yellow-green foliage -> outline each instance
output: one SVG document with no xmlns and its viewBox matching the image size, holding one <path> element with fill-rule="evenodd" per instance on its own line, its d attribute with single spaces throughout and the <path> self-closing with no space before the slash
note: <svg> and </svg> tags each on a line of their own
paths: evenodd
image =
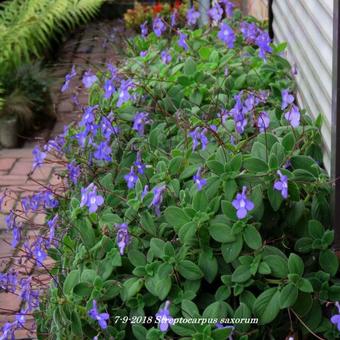
<svg viewBox="0 0 340 340">
<path fill-rule="evenodd" d="M 9 0 L 0 5 L 0 39 L 1 43 L 0 58 L 0 73 L 4 73 L 13 67 L 28 61 L 33 57 L 40 57 L 49 45 L 52 37 L 56 34 L 71 30 L 76 26 L 89 20 L 97 11 L 104 0 Z"/>
<path fill-rule="evenodd" d="M 4 105 L 4 95 L 8 92 L 5 87 L 7 80 L 21 64 L 29 63 L 34 59 L 42 57 L 45 50 L 50 47 L 50 43 L 56 36 L 73 29 L 78 25 L 87 21 L 96 14 L 104 0 L 8 0 L 0 5 L 0 85 L 2 84 L 2 92 L 0 87 L 0 111 Z"/>
</svg>

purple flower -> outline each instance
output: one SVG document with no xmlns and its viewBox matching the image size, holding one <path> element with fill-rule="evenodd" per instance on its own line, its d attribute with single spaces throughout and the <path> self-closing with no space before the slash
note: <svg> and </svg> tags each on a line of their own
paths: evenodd
<svg viewBox="0 0 340 340">
<path fill-rule="evenodd" d="M 204 151 L 208 143 L 208 140 L 205 134 L 207 130 L 206 129 L 202 129 L 199 127 L 197 127 L 197 128 L 189 133 L 190 137 L 192 138 L 193 144 L 192 149 L 195 150 L 199 144 L 200 142 L 201 144 L 202 151 L 203 149 Z"/>
<path fill-rule="evenodd" d="M 172 58 L 170 54 L 168 53 L 169 52 L 165 50 L 161 52 L 161 59 L 164 64 L 167 64 L 171 62 Z"/>
<path fill-rule="evenodd" d="M 340 307 L 339 302 L 336 302 L 335 304 L 338 310 L 338 314 L 333 315 L 330 320 L 331 322 L 332 323 L 337 326 L 337 328 L 340 332 Z"/>
<path fill-rule="evenodd" d="M 88 311 L 88 315 L 94 320 L 98 321 L 98 323 L 101 329 L 105 329 L 107 328 L 107 324 L 106 319 L 107 321 L 110 317 L 111 316 L 107 313 L 99 313 L 97 309 L 97 305 L 96 300 L 93 300 L 93 308 Z"/>
<path fill-rule="evenodd" d="M 116 224 L 116 228 L 118 229 L 117 236 L 117 243 L 120 253 L 120 255 L 123 255 L 126 247 L 130 241 L 130 237 L 128 231 L 128 225 L 127 223 L 123 223 L 121 224 Z"/>
<path fill-rule="evenodd" d="M 95 106 L 89 106 L 84 108 L 84 113 L 80 122 L 79 123 L 80 126 L 92 126 L 95 120 L 94 110 L 98 108 L 98 105 L 93 105 Z"/>
<path fill-rule="evenodd" d="M 33 158 L 33 169 L 35 169 L 41 166 L 43 163 L 47 155 L 46 153 L 41 151 L 39 147 L 40 146 L 35 146 L 35 147 L 32 152 Z"/>
<path fill-rule="evenodd" d="M 167 332 L 168 329 L 171 324 L 173 324 L 173 319 L 171 315 L 170 314 L 169 307 L 170 305 L 170 301 L 166 301 L 165 304 L 164 308 L 159 310 L 155 316 L 156 316 L 156 320 L 158 321 L 160 330 L 163 332 Z"/>
<path fill-rule="evenodd" d="M 222 18 L 223 14 L 223 10 L 221 6 L 217 3 L 208 11 L 209 16 L 216 22 L 219 22 Z"/>
<path fill-rule="evenodd" d="M 139 136 L 144 136 L 145 123 L 146 124 L 148 124 L 150 122 L 148 118 L 149 114 L 149 113 L 144 112 L 140 112 L 136 114 L 134 118 L 133 129 L 134 130 L 138 132 Z"/>
<path fill-rule="evenodd" d="M 135 168 L 131 167 L 130 172 L 128 174 L 124 176 L 125 181 L 126 181 L 128 188 L 129 189 L 133 189 L 138 179 L 138 176 L 135 174 L 134 169 Z"/>
<path fill-rule="evenodd" d="M 76 164 L 76 163 L 73 159 L 73 161 L 67 164 L 68 175 L 70 180 L 76 185 L 80 176 L 81 172 L 80 170 L 80 166 Z"/>
<path fill-rule="evenodd" d="M 179 35 L 178 45 L 184 49 L 184 50 L 188 50 L 188 46 L 186 41 L 187 35 L 187 34 L 180 32 Z"/>
<path fill-rule="evenodd" d="M 268 128 L 270 124 L 270 118 L 267 112 L 263 111 L 261 111 L 258 116 L 257 122 L 257 126 L 258 126 L 260 132 L 265 132 Z"/>
<path fill-rule="evenodd" d="M 147 22 L 146 20 L 144 23 L 140 25 L 141 33 L 142 37 L 146 37 L 148 35 L 148 31 Z"/>
<path fill-rule="evenodd" d="M 190 26 L 194 26 L 197 22 L 200 16 L 200 14 L 199 12 L 195 10 L 194 6 L 189 9 L 188 10 L 186 14 L 187 24 Z"/>
<path fill-rule="evenodd" d="M 124 103 L 131 99 L 131 95 L 129 91 L 134 88 L 134 84 L 132 80 L 128 79 L 129 80 L 123 80 L 121 83 L 121 85 L 119 91 L 119 95 L 117 103 L 117 107 L 119 107 Z"/>
<path fill-rule="evenodd" d="M 296 76 L 298 73 L 298 69 L 296 64 L 295 62 L 291 68 L 291 72 L 293 76 Z"/>
<path fill-rule="evenodd" d="M 42 194 L 41 199 L 42 197 L 41 201 L 46 209 L 51 209 L 56 208 L 59 204 L 58 200 L 55 197 L 52 191 L 50 190 L 48 190 L 43 193 Z"/>
<path fill-rule="evenodd" d="M 279 174 L 280 179 L 275 181 L 274 186 L 273 186 L 275 190 L 280 191 L 283 198 L 286 199 L 287 199 L 288 195 L 288 180 L 287 176 L 283 175 L 279 169 L 277 172 L 278 176 Z"/>
<path fill-rule="evenodd" d="M 294 102 L 294 96 L 290 94 L 288 89 L 284 89 L 286 90 L 282 90 L 281 94 L 282 98 L 282 102 L 281 107 L 282 110 L 286 109 L 288 106 Z"/>
<path fill-rule="evenodd" d="M 149 207 L 153 206 L 155 210 L 156 215 L 159 216 L 160 216 L 160 206 L 163 200 L 163 194 L 166 188 L 165 185 L 161 185 L 163 186 L 156 186 L 153 190 L 153 199 Z"/>
<path fill-rule="evenodd" d="M 6 291 L 14 293 L 16 291 L 17 281 L 17 274 L 13 268 L 5 273 L 0 273 L 0 288 L 1 288 Z"/>
<path fill-rule="evenodd" d="M 112 94 L 115 92 L 115 88 L 113 84 L 113 79 L 109 79 L 105 81 L 104 88 L 105 93 L 104 94 L 104 98 L 107 99 L 111 98 Z"/>
<path fill-rule="evenodd" d="M 293 104 L 290 110 L 285 113 L 285 119 L 289 121 L 291 126 L 295 128 L 299 126 L 300 124 L 300 114 L 299 110 L 297 106 Z"/>
<path fill-rule="evenodd" d="M 107 68 L 111 74 L 112 81 L 113 80 L 117 78 L 118 71 L 117 67 L 113 65 L 110 63 L 108 63 L 107 66 Z"/>
<path fill-rule="evenodd" d="M 262 31 L 257 37 L 255 42 L 259 48 L 259 57 L 265 60 L 266 60 L 266 54 L 272 52 L 272 49 L 270 45 L 269 45 L 271 42 L 268 32 Z"/>
<path fill-rule="evenodd" d="M 247 197 L 246 193 L 247 189 L 246 186 L 243 186 L 242 192 L 237 194 L 236 198 L 234 199 L 232 203 L 233 207 L 237 210 L 237 215 L 238 219 L 242 219 L 245 218 L 248 212 L 254 209 L 254 203 L 250 200 Z"/>
<path fill-rule="evenodd" d="M 197 186 L 197 190 L 200 191 L 202 190 L 203 186 L 205 186 L 207 184 L 207 180 L 203 178 L 201 178 L 201 173 L 200 175 L 201 169 L 200 167 L 197 172 L 193 177 L 193 179 L 195 183 Z"/>
<path fill-rule="evenodd" d="M 176 26 L 177 22 L 177 19 L 178 13 L 176 9 L 172 12 L 170 19 L 170 25 L 172 28 Z"/>
<path fill-rule="evenodd" d="M 65 79 L 65 81 L 61 89 L 61 92 L 65 92 L 69 87 L 69 84 L 72 79 L 76 76 L 76 72 L 75 67 L 76 66 L 72 65 L 72 68 L 70 73 L 66 74 Z"/>
<path fill-rule="evenodd" d="M 108 161 L 108 162 L 111 161 L 111 157 L 112 153 L 111 147 L 110 147 L 105 140 L 98 145 L 96 150 L 93 155 L 95 159 L 99 160 Z"/>
<path fill-rule="evenodd" d="M 82 77 L 82 82 L 85 88 L 89 88 L 98 80 L 97 76 L 93 74 L 90 70 L 89 70 L 85 72 L 83 78 Z"/>
<path fill-rule="evenodd" d="M 139 174 L 144 174 L 145 168 L 145 164 L 142 163 L 141 155 L 139 151 L 137 154 L 136 161 L 134 162 L 134 166 L 136 167 Z"/>
<path fill-rule="evenodd" d="M 89 212 L 92 213 L 97 211 L 98 207 L 102 205 L 104 202 L 103 196 L 97 195 L 97 187 L 92 183 L 86 188 L 82 188 L 81 191 L 81 200 L 80 207 L 84 207 L 85 205 L 89 208 Z"/>
<path fill-rule="evenodd" d="M 225 23 L 222 23 L 220 26 L 220 30 L 218 33 L 218 38 L 226 44 L 229 48 L 233 48 L 234 47 L 234 43 L 236 39 L 235 35 L 233 31 L 229 25 Z"/>
<path fill-rule="evenodd" d="M 227 78 L 229 75 L 229 70 L 227 66 L 224 71 L 224 74 Z"/>
<path fill-rule="evenodd" d="M 147 56 L 148 51 L 141 51 L 140 54 L 140 56 L 144 58 L 145 57 Z"/>
<path fill-rule="evenodd" d="M 47 257 L 47 254 L 45 250 L 43 249 L 44 245 L 44 241 L 40 236 L 35 242 L 33 246 L 33 251 L 32 251 L 34 259 L 36 260 L 39 267 L 41 267 L 43 262 Z"/>
<path fill-rule="evenodd" d="M 244 105 L 242 111 L 244 113 L 246 113 L 253 110 L 255 106 L 255 96 L 253 94 L 249 94 L 245 101 L 244 100 Z"/>
<path fill-rule="evenodd" d="M 240 134 L 242 134 L 244 132 L 247 125 L 248 121 L 243 112 L 240 112 L 233 115 L 233 116 L 235 124 L 235 130 Z"/>
<path fill-rule="evenodd" d="M 246 41 L 248 43 L 253 43 L 253 45 L 256 41 L 256 39 L 260 31 L 259 30 L 255 23 L 242 22 L 240 25 L 240 29 L 242 33 L 243 37 Z"/>
<path fill-rule="evenodd" d="M 141 199 L 145 199 L 143 198 L 148 194 L 149 190 L 149 189 L 148 185 L 145 185 L 142 193 L 141 194 Z"/>
<path fill-rule="evenodd" d="M 19 243 L 21 238 L 21 229 L 19 225 L 15 225 L 13 228 L 12 233 L 12 242 L 11 244 L 14 249 Z"/>
<path fill-rule="evenodd" d="M 225 6 L 225 9 L 226 15 L 229 19 L 230 18 L 233 16 L 233 10 L 235 6 L 231 1 L 227 0 L 221 0 L 221 4 L 222 2 Z"/>
<path fill-rule="evenodd" d="M 47 221 L 47 224 L 49 228 L 49 246 L 51 246 L 53 242 L 55 235 L 55 230 L 58 225 L 59 219 L 59 217 L 57 213 L 53 218 Z"/>
<path fill-rule="evenodd" d="M 166 30 L 166 26 L 163 21 L 158 15 L 154 20 L 153 23 L 153 30 L 157 37 L 160 37 Z"/>
</svg>

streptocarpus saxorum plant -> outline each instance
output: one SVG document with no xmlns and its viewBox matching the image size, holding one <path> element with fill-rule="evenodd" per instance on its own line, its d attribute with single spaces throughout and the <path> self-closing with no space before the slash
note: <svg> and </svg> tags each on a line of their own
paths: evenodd
<svg viewBox="0 0 340 340">
<path fill-rule="evenodd" d="M 89 103 L 80 122 L 67 128 L 57 140 L 48 144 L 43 152 L 59 154 L 69 162 L 63 175 L 68 189 L 58 193 L 58 202 L 51 193 L 29 198 L 29 207 L 47 206 L 49 225 L 54 225 L 36 245 L 38 251 L 46 251 L 55 260 L 54 279 L 35 313 L 40 339 L 48 332 L 56 338 L 135 339 L 239 339 L 277 339 L 316 336 L 329 339 L 337 338 L 339 286 L 337 278 L 338 260 L 330 249 L 333 239 L 329 217 L 329 179 L 321 166 L 320 133 L 321 117 L 314 121 L 298 108 L 294 94 L 296 86 L 289 63 L 281 56 L 286 44 L 271 44 L 267 34 L 253 18 L 242 18 L 237 10 L 232 16 L 232 7 L 227 0 L 219 5 L 226 11 L 223 18 L 213 13 L 214 27 L 193 29 L 194 21 L 190 18 L 190 28 L 172 32 L 167 18 L 157 17 L 155 23 L 131 41 L 128 57 L 114 75 L 111 65 L 101 71 L 92 85 Z M 15 282 L 11 276 L 6 279 L 7 289 L 12 289 Z M 9 229 L 15 228 L 15 215 L 9 215 Z M 40 164 L 42 153 L 36 152 L 36 164 Z M 59 242 L 47 241 L 51 232 Z M 171 56 L 165 63 L 161 51 Z M 111 86 L 110 95 L 106 95 L 108 80 Z"/>
</svg>

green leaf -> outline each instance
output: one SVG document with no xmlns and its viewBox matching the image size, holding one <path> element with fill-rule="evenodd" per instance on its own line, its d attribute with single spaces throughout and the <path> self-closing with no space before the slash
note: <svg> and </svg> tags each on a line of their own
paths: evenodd
<svg viewBox="0 0 340 340">
<path fill-rule="evenodd" d="M 236 221 L 237 219 L 236 213 L 236 209 L 232 206 L 231 202 L 230 202 L 223 200 L 221 202 L 221 207 L 223 214 L 227 216 L 227 217 L 233 221 Z"/>
<path fill-rule="evenodd" d="M 231 227 L 228 225 L 220 223 L 211 223 L 211 224 L 209 228 L 209 232 L 211 236 L 215 241 L 223 243 L 228 242 L 232 242 L 235 240 L 235 236 L 232 234 Z"/>
<path fill-rule="evenodd" d="M 328 249 L 321 252 L 320 253 L 319 258 L 319 262 L 322 269 L 326 272 L 333 276 L 337 273 L 339 265 L 339 262 L 337 257 L 334 253 L 334 252 Z"/>
<path fill-rule="evenodd" d="M 180 227 L 189 222 L 190 222 L 190 218 L 187 216 L 183 210 L 179 208 L 174 206 L 167 207 L 164 213 L 166 221 L 171 225 L 176 227 Z"/>
<path fill-rule="evenodd" d="M 216 276 L 218 271 L 218 264 L 216 258 L 213 256 L 212 252 L 203 251 L 200 255 L 198 260 L 198 264 L 203 273 L 205 278 L 207 282 L 212 283 Z"/>
<path fill-rule="evenodd" d="M 228 311 L 230 310 L 230 307 L 226 302 L 222 301 L 216 301 L 208 306 L 204 311 L 202 316 L 204 317 L 202 318 L 215 318 L 219 319 L 224 318 L 228 315 Z"/>
<path fill-rule="evenodd" d="M 161 279 L 157 279 L 155 286 L 155 291 L 157 295 L 160 300 L 164 300 L 168 295 L 171 289 L 172 283 L 171 277 L 166 277 Z"/>
<path fill-rule="evenodd" d="M 217 161 L 213 160 L 207 162 L 207 165 L 210 170 L 217 175 L 222 175 L 224 172 L 224 165 L 221 163 Z"/>
<path fill-rule="evenodd" d="M 282 257 L 278 255 L 270 255 L 263 258 L 264 262 L 267 263 L 271 270 L 271 274 L 275 277 L 282 278 L 286 278 L 288 274 L 288 270 L 287 261 Z"/>
<path fill-rule="evenodd" d="M 179 263 L 177 267 L 178 272 L 185 278 L 189 280 L 197 280 L 203 277 L 203 274 L 201 270 L 196 264 L 191 261 L 187 260 L 184 260 Z"/>
<path fill-rule="evenodd" d="M 226 263 L 230 263 L 234 261 L 239 255 L 242 249 L 243 243 L 243 239 L 241 234 L 238 234 L 235 241 L 231 243 L 226 243 L 222 244 L 221 249 L 223 257 Z"/>
<path fill-rule="evenodd" d="M 190 76 L 192 76 L 196 71 L 196 64 L 193 60 L 192 58 L 188 58 L 184 64 L 183 70 L 185 75 Z"/>
<path fill-rule="evenodd" d="M 280 308 L 283 309 L 290 307 L 294 305 L 298 297 L 298 290 L 296 286 L 292 283 L 288 283 L 281 291 L 280 296 Z"/>
<path fill-rule="evenodd" d="M 141 325 L 137 324 L 133 324 L 132 327 L 132 332 L 136 340 L 144 340 L 146 339 L 147 329 Z"/>
<path fill-rule="evenodd" d="M 296 143 L 296 140 L 294 134 L 291 132 L 290 132 L 284 136 L 282 140 L 282 144 L 284 148 L 285 148 L 287 152 L 291 152 L 293 149 Z"/>
<path fill-rule="evenodd" d="M 203 212 L 207 210 L 208 204 L 209 203 L 206 195 L 204 191 L 198 191 L 194 194 L 193 201 L 193 209 L 197 211 L 201 211 Z"/>
<path fill-rule="evenodd" d="M 145 212 L 141 214 L 140 222 L 143 229 L 150 234 L 154 236 L 156 236 L 156 226 L 155 226 L 153 218 L 149 212 Z"/>
<path fill-rule="evenodd" d="M 253 307 L 253 311 L 256 317 L 258 317 L 260 325 L 268 324 L 274 320 L 278 314 L 280 310 L 280 292 L 276 287 L 267 289 L 257 297 Z"/>
<path fill-rule="evenodd" d="M 66 295 L 71 294 L 74 287 L 79 283 L 80 279 L 80 271 L 78 270 L 72 270 L 66 277 L 63 286 L 63 291 L 64 295 Z"/>
<path fill-rule="evenodd" d="M 93 289 L 93 285 L 91 283 L 87 282 L 81 282 L 77 284 L 76 284 L 73 289 L 74 294 L 84 297 L 86 296 L 90 296 Z"/>
<path fill-rule="evenodd" d="M 239 319 L 246 318 L 250 318 L 252 315 L 250 308 L 244 303 L 241 302 L 239 306 L 236 310 L 234 314 L 234 318 L 241 318 Z M 235 325 L 236 329 L 241 332 L 246 332 L 251 326 L 250 324 L 242 323 Z"/>
<path fill-rule="evenodd" d="M 179 229 L 178 235 L 180 239 L 183 244 L 188 244 L 192 243 L 195 238 L 196 233 L 197 229 L 197 224 L 194 222 L 188 222 Z"/>
<path fill-rule="evenodd" d="M 121 292 L 121 297 L 123 301 L 127 301 L 137 294 L 141 289 L 143 287 L 144 283 L 143 279 L 139 279 L 134 277 L 127 280 L 123 283 L 123 288 Z"/>
<path fill-rule="evenodd" d="M 164 255 L 165 242 L 163 240 L 155 238 L 152 238 L 150 241 L 150 248 L 152 251 L 154 256 L 157 257 L 162 258 Z"/>
<path fill-rule="evenodd" d="M 250 279 L 251 277 L 251 273 L 248 265 L 241 265 L 236 268 L 232 275 L 232 281 L 238 283 L 242 283 Z"/>
<path fill-rule="evenodd" d="M 136 267 L 141 266 L 145 266 L 146 264 L 146 259 L 144 254 L 138 250 L 136 249 L 130 249 L 128 253 L 128 258 L 132 265 Z"/>
<path fill-rule="evenodd" d="M 302 278 L 297 282 L 297 286 L 299 290 L 305 293 L 311 293 L 313 292 L 313 288 L 312 285 L 308 279 Z"/>
<path fill-rule="evenodd" d="M 248 158 L 243 161 L 243 164 L 244 168 L 252 172 L 258 173 L 261 172 L 267 172 L 268 170 L 268 164 L 260 159 L 254 158 Z"/>
<path fill-rule="evenodd" d="M 245 242 L 250 248 L 255 250 L 258 249 L 262 246 L 262 239 L 260 234 L 258 231 L 254 226 L 248 225 L 245 229 L 243 233 L 244 240 Z"/>
<path fill-rule="evenodd" d="M 247 75 L 248 74 L 244 73 L 239 76 L 239 77 L 235 79 L 233 89 L 239 90 L 243 88 L 245 85 L 247 77 Z"/>
<path fill-rule="evenodd" d="M 308 231 L 310 236 L 315 239 L 320 239 L 323 237 L 324 233 L 324 228 L 320 222 L 316 220 L 310 220 L 308 224 Z"/>
<path fill-rule="evenodd" d="M 81 338 L 83 338 L 82 324 L 79 316 L 77 312 L 76 311 L 72 311 L 71 318 L 71 329 L 73 334 Z"/>
<path fill-rule="evenodd" d="M 88 218 L 86 218 L 76 219 L 75 224 L 76 229 L 80 234 L 80 238 L 81 236 L 82 241 L 87 248 L 91 248 L 95 245 L 96 241 L 95 233 L 92 224 Z"/>
<path fill-rule="evenodd" d="M 199 317 L 200 315 L 198 308 L 195 303 L 189 300 L 184 299 L 183 301 L 182 299 L 181 306 L 182 314 L 184 318 L 190 318 Z"/>
<path fill-rule="evenodd" d="M 277 190 L 276 190 L 271 186 L 270 185 L 267 192 L 268 194 L 268 198 L 271 205 L 274 211 L 278 211 L 280 207 L 283 200 L 281 193 Z"/>
<path fill-rule="evenodd" d="M 304 271 L 304 264 L 301 258 L 297 255 L 293 253 L 291 253 L 288 260 L 288 270 L 290 274 L 298 274 L 296 275 L 302 276 Z"/>
</svg>

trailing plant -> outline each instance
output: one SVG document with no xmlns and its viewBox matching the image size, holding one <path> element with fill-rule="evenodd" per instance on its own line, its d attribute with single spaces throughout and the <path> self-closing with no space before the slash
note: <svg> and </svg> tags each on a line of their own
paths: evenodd
<svg viewBox="0 0 340 340">
<path fill-rule="evenodd" d="M 180 29 L 159 17 L 155 18 L 151 27 L 142 26 L 143 35 L 135 37 L 130 43 L 129 56 L 120 69 L 109 65 L 95 76 L 88 73 L 83 81 L 92 83 L 90 99 L 80 122 L 68 127 L 63 134 L 40 150 L 34 149 L 34 167 L 38 167 L 52 155 L 67 160 L 63 185 L 23 199 L 24 213 L 44 206 L 47 210 L 47 224 L 41 235 L 32 243 L 24 243 L 28 259 L 33 259 L 42 266 L 48 254 L 56 263 L 50 273 L 54 277 L 46 294 L 38 302 L 36 290 L 29 285 L 29 278 L 22 285 L 25 292 L 22 314 L 35 310 L 39 338 L 74 339 L 225 339 L 231 336 L 237 339 L 338 338 L 340 285 L 337 276 L 339 263 L 331 248 L 333 237 L 329 216 L 330 180 L 321 165 L 321 115 L 314 121 L 296 105 L 295 92 L 296 86 L 290 65 L 281 55 L 287 44 L 273 44 L 253 18 L 244 17 L 227 1 L 209 11 L 213 23 L 212 27 L 196 29 L 198 14 L 192 7 L 187 14 L 188 26 Z M 20 211 L 11 213 L 7 219 L 8 228 L 15 232 L 14 244 L 19 242 L 23 227 L 16 221 Z M 15 273 L 3 273 L 3 288 L 13 289 Z M 63 90 L 67 89 L 76 72 L 74 68 L 66 78 Z M 7 323 L 4 331 L 8 335 L 21 323 Z"/>
</svg>

